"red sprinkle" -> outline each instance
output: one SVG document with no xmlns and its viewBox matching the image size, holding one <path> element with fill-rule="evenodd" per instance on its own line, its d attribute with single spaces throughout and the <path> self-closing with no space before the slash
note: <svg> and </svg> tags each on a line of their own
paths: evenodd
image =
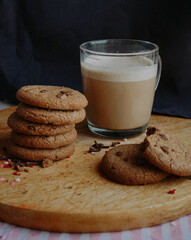
<svg viewBox="0 0 191 240">
<path fill-rule="evenodd" d="M 108 151 L 105 151 L 106 154 Z"/>
<path fill-rule="evenodd" d="M 175 193 L 175 189 L 170 189 L 172 190 L 169 190 L 168 194 L 174 194 Z"/>
<path fill-rule="evenodd" d="M 5 168 L 10 168 L 10 165 L 9 164 L 5 164 L 4 167 Z"/>
<path fill-rule="evenodd" d="M 18 172 L 14 172 L 13 175 L 18 175 Z"/>
<path fill-rule="evenodd" d="M 70 158 L 70 156 L 67 157 Z"/>
<path fill-rule="evenodd" d="M 30 168 L 33 168 L 34 166 L 35 165 L 30 165 Z"/>
</svg>

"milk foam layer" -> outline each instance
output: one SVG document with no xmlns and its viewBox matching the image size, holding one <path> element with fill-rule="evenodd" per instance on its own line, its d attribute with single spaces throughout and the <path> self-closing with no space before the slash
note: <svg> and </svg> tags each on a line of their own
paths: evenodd
<svg viewBox="0 0 191 240">
<path fill-rule="evenodd" d="M 120 82 L 131 82 L 147 80 L 156 77 L 157 71 L 157 64 L 154 64 L 153 61 L 145 57 L 139 56 L 120 57 L 106 56 L 101 56 L 93 55 L 93 56 L 85 58 L 84 62 L 82 63 L 81 64 L 82 70 L 82 74 L 86 77 L 93 79 L 105 81 Z"/>
</svg>

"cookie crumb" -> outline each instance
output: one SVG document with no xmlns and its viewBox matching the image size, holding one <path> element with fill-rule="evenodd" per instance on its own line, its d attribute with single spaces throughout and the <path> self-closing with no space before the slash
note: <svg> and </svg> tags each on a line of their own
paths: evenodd
<svg viewBox="0 0 191 240">
<path fill-rule="evenodd" d="M 44 159 L 42 162 L 42 167 L 44 168 L 52 166 L 54 162 L 52 161 L 54 160 L 48 159 Z"/>
<path fill-rule="evenodd" d="M 24 167 L 20 167 L 19 165 L 15 165 L 15 169 L 19 172 L 23 172 L 24 171 Z"/>
<path fill-rule="evenodd" d="M 22 194 L 26 194 L 28 191 L 27 190 L 23 190 L 22 193 Z"/>
</svg>

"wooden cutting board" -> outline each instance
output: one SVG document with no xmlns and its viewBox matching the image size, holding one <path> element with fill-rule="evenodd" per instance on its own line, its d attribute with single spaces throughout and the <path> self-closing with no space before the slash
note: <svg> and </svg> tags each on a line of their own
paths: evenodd
<svg viewBox="0 0 191 240">
<path fill-rule="evenodd" d="M 14 169 L 0 168 L 0 178 L 6 179 L 0 182 L 0 220 L 26 227 L 44 230 L 67 232 L 92 232 L 117 231 L 137 228 L 155 225 L 181 217 L 191 212 L 191 178 L 173 177 L 156 184 L 151 184 L 140 186 L 127 186 L 118 184 L 106 179 L 99 169 L 99 165 L 105 151 L 104 149 L 94 155 L 87 153 L 90 146 L 96 141 L 109 145 L 114 140 L 101 138 L 94 135 L 87 129 L 86 122 L 77 125 L 78 136 L 76 143 L 76 151 L 70 158 L 57 162 L 51 167 L 47 168 L 43 168 L 36 166 L 30 169 L 28 173 L 24 172 L 19 176 L 13 175 Z M 153 115 L 151 118 L 151 124 L 164 129 L 181 139 L 185 140 L 191 144 L 191 120 L 187 119 Z M 4 149 L 6 141 L 10 136 L 10 130 L 7 126 L 6 122 L 8 117 L 16 108 L 10 108 L 0 111 L 0 155 L 5 155 Z M 128 143 L 137 143 L 143 140 L 146 135 L 141 136 L 127 140 Z M 19 177 L 21 181 L 13 185 L 9 184 Z M 175 194 L 168 194 L 169 189 L 175 189 Z M 126 143 L 123 139 L 120 143 Z"/>
</svg>

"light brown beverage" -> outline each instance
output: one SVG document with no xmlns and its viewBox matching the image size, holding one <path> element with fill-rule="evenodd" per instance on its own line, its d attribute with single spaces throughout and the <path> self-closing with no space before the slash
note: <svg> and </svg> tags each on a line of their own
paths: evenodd
<svg viewBox="0 0 191 240">
<path fill-rule="evenodd" d="M 133 57 L 129 58 L 117 57 L 112 58 L 97 57 L 95 58 L 89 59 L 82 64 L 82 76 L 84 88 L 84 93 L 88 99 L 87 116 L 88 121 L 95 126 L 106 129 L 117 130 L 127 130 L 141 127 L 149 122 L 154 96 L 156 80 L 157 66 L 147 59 L 143 57 Z"/>
</svg>

